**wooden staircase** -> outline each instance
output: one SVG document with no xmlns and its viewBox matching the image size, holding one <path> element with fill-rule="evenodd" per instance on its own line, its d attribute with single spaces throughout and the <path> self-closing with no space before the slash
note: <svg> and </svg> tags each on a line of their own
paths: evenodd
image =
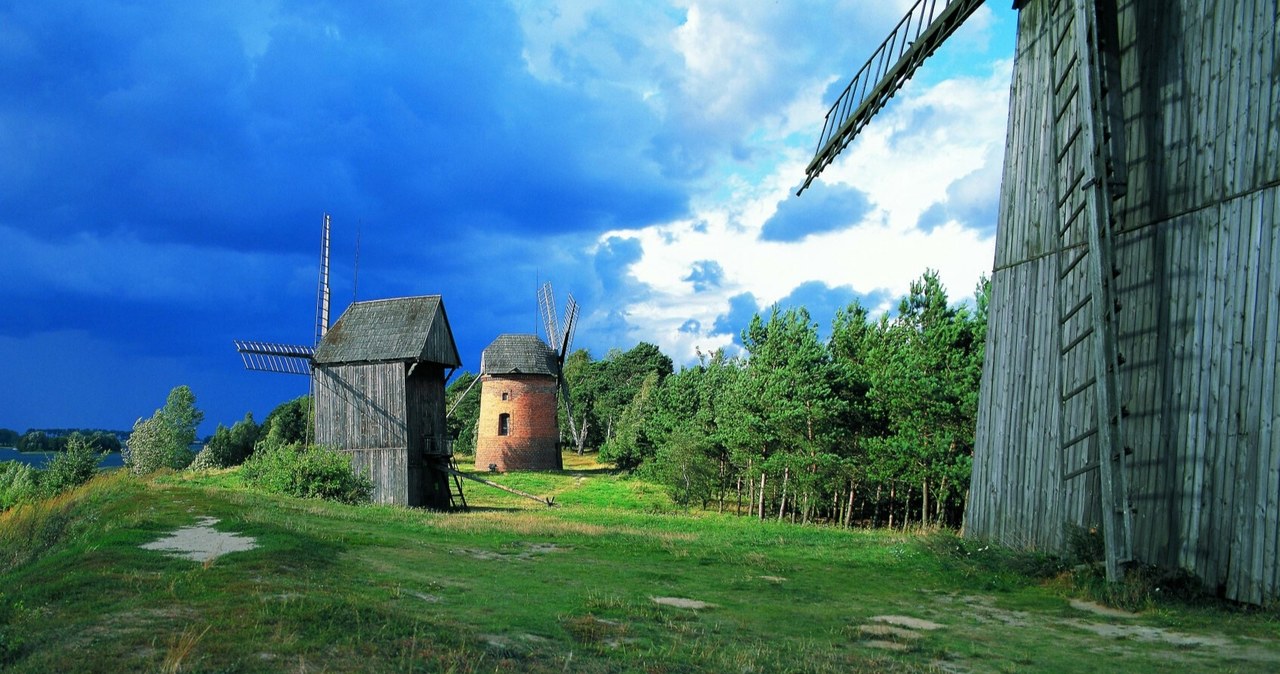
<svg viewBox="0 0 1280 674">
<path fill-rule="evenodd" d="M 1058 319 L 1060 400 L 1059 431 L 1061 480 L 1085 491 L 1091 512 L 1078 513 L 1084 521 L 1099 521 L 1104 540 L 1107 580 L 1116 581 L 1122 576 L 1122 564 L 1132 560 L 1132 511 L 1127 484 L 1127 449 L 1124 444 L 1122 399 L 1116 371 L 1124 362 L 1118 348 L 1117 315 L 1121 308 L 1115 294 L 1115 282 L 1120 273 L 1115 261 L 1113 201 L 1125 193 L 1123 124 L 1117 87 L 1118 63 L 1114 0 L 1053 0 L 1047 18 L 1054 24 L 1051 75 L 1053 110 L 1055 184 L 1051 192 L 1056 210 L 1058 274 L 1055 308 Z"/>
</svg>

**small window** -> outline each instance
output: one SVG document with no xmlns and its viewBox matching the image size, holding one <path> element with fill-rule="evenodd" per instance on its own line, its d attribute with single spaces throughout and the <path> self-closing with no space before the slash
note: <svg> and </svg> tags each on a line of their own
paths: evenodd
<svg viewBox="0 0 1280 674">
<path fill-rule="evenodd" d="M 504 413 L 499 415 L 498 424 L 498 435 L 504 436 L 509 434 L 510 418 L 510 414 Z"/>
<path fill-rule="evenodd" d="M 501 398 L 504 402 L 505 401 L 509 400 L 509 392 L 505 391 L 504 390 L 501 394 Z"/>
</svg>

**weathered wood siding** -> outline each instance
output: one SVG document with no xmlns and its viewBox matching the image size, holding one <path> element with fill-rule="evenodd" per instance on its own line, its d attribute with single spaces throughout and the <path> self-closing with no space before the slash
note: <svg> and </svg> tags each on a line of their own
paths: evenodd
<svg viewBox="0 0 1280 674">
<path fill-rule="evenodd" d="M 1280 93 L 1277 0 L 1132 2 L 1119 2 L 1120 59 L 1129 192 L 1115 204 L 1120 222 L 1115 236 L 1120 349 L 1125 360 L 1119 371 L 1129 459 L 1130 494 L 1135 508 L 1134 552 L 1140 561 L 1189 570 L 1233 599 L 1251 602 L 1280 600 L 1280 403 L 1277 399 L 1277 338 L 1280 328 L 1280 160 Z M 1049 187 L 1054 179 L 1047 0 L 1034 0 L 1021 10 L 990 314 L 990 325 L 966 534 L 1029 548 L 1062 550 L 1065 524 L 1087 526 L 1097 522 L 1096 473 L 1063 482 L 1059 436 L 1058 328 L 1054 304 L 1057 291 L 1057 213 Z"/>
<path fill-rule="evenodd" d="M 410 454 L 423 457 L 421 477 L 410 487 L 417 492 L 411 499 L 412 504 L 438 508 L 449 508 L 449 487 L 447 474 L 439 470 L 432 470 L 432 461 L 438 466 L 442 462 L 447 463 L 446 459 L 439 458 L 432 460 L 431 456 L 440 457 L 452 454 L 445 421 L 446 415 L 445 376 L 443 366 L 432 363 L 418 363 L 406 380 L 407 428 Z"/>
<path fill-rule="evenodd" d="M 374 502 L 404 505 L 421 505 L 422 463 L 421 452 L 411 452 L 407 418 L 406 363 L 395 363 L 317 366 L 314 370 L 316 435 L 318 444 L 350 452 L 354 469 L 370 478 L 375 485 Z"/>
</svg>

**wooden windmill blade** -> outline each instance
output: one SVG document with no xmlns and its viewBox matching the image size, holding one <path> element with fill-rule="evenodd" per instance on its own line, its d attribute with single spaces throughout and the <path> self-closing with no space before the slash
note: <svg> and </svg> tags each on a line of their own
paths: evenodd
<svg viewBox="0 0 1280 674">
<path fill-rule="evenodd" d="M 313 345 L 308 346 L 256 341 L 237 340 L 233 342 L 247 370 L 289 374 L 311 375 L 314 351 L 328 330 L 329 324 L 330 291 L 329 282 L 330 217 L 326 212 L 322 219 L 322 229 L 315 332 Z"/>
<path fill-rule="evenodd" d="M 245 368 L 249 370 L 290 374 L 310 375 L 311 371 L 311 361 L 315 348 L 308 346 L 235 340 L 234 343 L 237 351 L 241 356 Z"/>
<path fill-rule="evenodd" d="M 539 289 L 537 295 L 540 315 L 544 324 L 549 345 L 555 352 L 560 350 L 560 337 L 553 290 L 550 282 L 546 282 Z"/>
<path fill-rule="evenodd" d="M 329 278 L 330 224 L 330 215 L 325 212 L 322 223 L 322 238 L 319 277 L 317 293 L 317 320 L 314 344 L 318 345 L 323 339 L 329 327 L 330 293 Z"/>
<path fill-rule="evenodd" d="M 907 13 L 872 54 L 835 101 L 827 113 L 815 155 L 806 169 L 806 178 L 796 194 L 802 193 L 900 89 L 927 57 L 933 54 L 981 4 L 984 0 L 916 0 Z"/>
<path fill-rule="evenodd" d="M 570 293 L 566 306 L 564 330 L 559 341 L 559 364 L 562 367 L 571 347 L 572 340 L 576 331 L 579 308 L 578 304 Z"/>
</svg>

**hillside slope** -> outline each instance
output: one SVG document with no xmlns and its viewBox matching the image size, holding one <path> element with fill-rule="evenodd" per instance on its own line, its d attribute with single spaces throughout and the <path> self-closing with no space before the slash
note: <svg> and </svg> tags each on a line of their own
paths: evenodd
<svg viewBox="0 0 1280 674">
<path fill-rule="evenodd" d="M 1030 569 L 1037 561 L 970 545 L 945 534 L 923 536 L 799 526 L 725 516 L 675 513 L 655 487 L 598 469 L 558 474 L 513 474 L 497 478 L 527 491 L 556 495 L 557 509 L 496 491 L 467 489 L 472 511 L 444 514 L 385 507 L 355 507 L 271 496 L 238 488 L 235 473 L 193 478 L 175 475 L 141 483 L 117 473 L 53 501 L 0 516 L 0 669 L 16 672 L 85 671 L 397 671 L 762 672 L 785 671 L 1164 671 L 1171 662 L 1198 671 L 1274 671 L 1280 667 L 1280 631 L 1274 613 L 1165 605 L 1135 616 L 1101 615 L 1097 607 L 1071 603 L 1052 586 L 1008 570 L 1009 559 Z M 200 562 L 141 547 L 203 522 L 216 532 L 252 538 L 257 547 Z"/>
</svg>

